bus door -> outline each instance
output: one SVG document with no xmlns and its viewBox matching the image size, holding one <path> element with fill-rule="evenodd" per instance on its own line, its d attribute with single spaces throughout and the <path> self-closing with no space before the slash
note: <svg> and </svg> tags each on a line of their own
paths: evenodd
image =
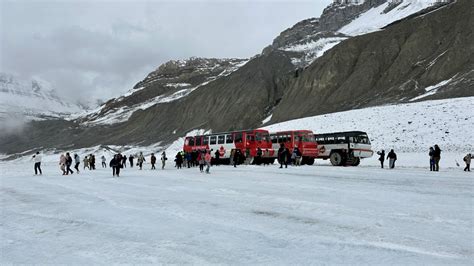
<svg viewBox="0 0 474 266">
<path fill-rule="evenodd" d="M 245 151 L 245 144 L 244 137 L 245 137 L 243 132 L 237 132 L 233 134 L 234 138 L 234 142 L 235 146 L 236 149 L 240 149 L 241 151 Z"/>
<path fill-rule="evenodd" d="M 254 136 L 253 132 L 247 132 L 246 135 L 246 144 L 245 155 L 246 157 L 255 156 L 256 147 L 255 134 Z"/>
</svg>

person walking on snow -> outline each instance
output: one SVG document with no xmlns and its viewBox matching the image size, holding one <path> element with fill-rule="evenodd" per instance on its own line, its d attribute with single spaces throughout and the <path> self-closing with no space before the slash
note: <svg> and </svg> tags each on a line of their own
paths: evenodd
<svg viewBox="0 0 474 266">
<path fill-rule="evenodd" d="M 153 152 L 151 155 L 150 161 L 152 166 L 151 169 L 152 170 L 156 169 L 155 166 L 156 160 L 156 158 Z"/>
<path fill-rule="evenodd" d="M 389 158 L 389 168 L 392 169 L 395 167 L 395 161 L 397 160 L 397 156 L 393 149 L 390 149 L 392 150 L 388 153 L 387 158 L 388 160 Z"/>
<path fill-rule="evenodd" d="M 466 155 L 463 159 L 466 165 L 466 168 L 465 166 L 464 171 L 470 171 L 470 169 L 471 159 L 474 158 L 471 154 L 472 153 L 470 153 Z"/>
<path fill-rule="evenodd" d="M 142 170 L 143 163 L 145 162 L 145 159 L 142 152 L 139 153 L 141 154 L 139 154 L 137 162 L 138 162 L 138 166 L 140 167 L 140 170 Z"/>
<path fill-rule="evenodd" d="M 125 154 L 122 156 L 122 163 L 121 161 L 122 168 L 126 168 L 127 158 Z"/>
<path fill-rule="evenodd" d="M 105 155 L 102 155 L 101 157 L 102 167 L 105 168 L 106 168 L 106 159 Z"/>
<path fill-rule="evenodd" d="M 79 174 L 80 170 L 79 172 L 80 158 L 79 156 L 76 152 L 74 155 L 75 166 L 73 167 L 75 168 L 77 173 Z"/>
<path fill-rule="evenodd" d="M 282 144 L 281 142 L 280 147 L 278 150 L 278 160 L 280 165 L 280 169 L 281 167 L 282 169 L 284 164 L 286 169 L 288 164 L 287 155 L 287 149 L 285 148 L 283 142 Z"/>
<path fill-rule="evenodd" d="M 71 169 L 70 167 L 72 166 L 72 158 L 69 153 L 66 153 L 66 175 L 70 174 L 69 173 L 70 171 L 72 175 L 74 173 Z"/>
<path fill-rule="evenodd" d="M 379 159 L 377 160 L 379 160 L 381 164 L 381 168 L 384 168 L 385 152 L 384 150 L 380 150 L 382 151 L 376 153 L 379 155 Z"/>
<path fill-rule="evenodd" d="M 439 171 L 439 164 L 441 157 L 441 150 L 438 145 L 434 145 L 434 151 L 433 155 L 435 166 L 435 170 L 433 171 Z"/>
<path fill-rule="evenodd" d="M 120 165 L 121 161 L 119 160 L 118 155 L 115 155 L 111 160 L 109 164 L 109 165 L 112 169 L 113 173 L 113 177 L 117 176 L 118 177 L 119 177 L 120 171 Z"/>
<path fill-rule="evenodd" d="M 83 168 L 85 169 L 88 168 L 89 170 L 89 159 L 86 155 L 83 160 L 83 164 L 84 164 Z"/>
<path fill-rule="evenodd" d="M 32 156 L 32 160 L 34 161 L 34 167 L 35 175 L 37 175 L 39 170 L 39 174 L 42 175 L 41 164 L 42 157 L 39 152 L 36 152 L 36 154 Z"/>
<path fill-rule="evenodd" d="M 210 173 L 211 161 L 212 157 L 211 155 L 211 151 L 208 151 L 205 155 L 205 162 L 207 166 L 206 169 L 206 173 L 208 174 Z"/>
<path fill-rule="evenodd" d="M 66 156 L 63 154 L 61 154 L 59 162 L 60 168 L 62 171 L 63 172 L 62 175 L 66 175 L 66 170 L 65 172 L 66 166 Z"/>
<path fill-rule="evenodd" d="M 430 147 L 429 150 L 430 167 L 430 171 L 435 171 L 435 164 L 434 155 L 434 151 L 433 147 Z"/>
<path fill-rule="evenodd" d="M 166 154 L 164 150 L 161 155 L 162 169 L 163 170 L 164 170 L 167 158 L 166 159 Z"/>
<path fill-rule="evenodd" d="M 130 165 L 131 168 L 133 168 L 134 161 L 134 157 L 131 153 L 128 158 Z"/>
<path fill-rule="evenodd" d="M 175 160 L 177 169 L 181 169 L 182 168 L 183 160 L 182 154 L 179 152 L 178 152 L 175 157 Z"/>
</svg>

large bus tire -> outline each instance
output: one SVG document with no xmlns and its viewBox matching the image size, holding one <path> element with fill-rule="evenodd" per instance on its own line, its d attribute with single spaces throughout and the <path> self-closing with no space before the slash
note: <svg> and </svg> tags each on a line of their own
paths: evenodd
<svg viewBox="0 0 474 266">
<path fill-rule="evenodd" d="M 313 165 L 315 161 L 315 160 L 314 158 L 304 157 L 303 160 L 302 164 Z"/>
<path fill-rule="evenodd" d="M 339 166 L 343 164 L 343 157 L 341 153 L 337 152 L 332 152 L 330 156 L 330 161 L 333 166 Z"/>
</svg>

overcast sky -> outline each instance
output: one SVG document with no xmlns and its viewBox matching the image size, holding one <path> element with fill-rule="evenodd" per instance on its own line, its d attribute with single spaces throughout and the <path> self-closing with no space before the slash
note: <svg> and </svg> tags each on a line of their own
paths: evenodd
<svg viewBox="0 0 474 266">
<path fill-rule="evenodd" d="M 192 56 L 203 57 L 236 57 L 247 58 L 259 53 L 282 31 L 301 20 L 312 17 L 319 17 L 322 11 L 332 0 L 261 1 L 195 1 L 74 1 L 10 1 L 0 0 L 0 71 L 19 75 L 26 78 L 38 77 L 50 82 L 63 96 L 73 96 L 79 99 L 107 99 L 123 93 L 161 64 L 172 59 L 184 59 Z"/>
</svg>

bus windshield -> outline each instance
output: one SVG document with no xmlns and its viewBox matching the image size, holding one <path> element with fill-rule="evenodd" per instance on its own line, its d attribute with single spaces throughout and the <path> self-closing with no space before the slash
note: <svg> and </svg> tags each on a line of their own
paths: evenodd
<svg viewBox="0 0 474 266">
<path fill-rule="evenodd" d="M 370 144 L 370 141 L 367 135 L 363 134 L 365 135 L 353 136 L 355 137 L 350 137 L 350 141 L 354 143 L 366 144 Z"/>
<path fill-rule="evenodd" d="M 306 132 L 296 132 L 295 135 L 295 141 L 310 142 L 314 142 L 315 140 L 314 135 L 312 133 Z"/>
<path fill-rule="evenodd" d="M 255 134 L 257 142 L 258 141 L 263 141 L 267 142 L 270 141 L 269 135 L 268 133 L 260 132 L 256 132 Z"/>
</svg>

